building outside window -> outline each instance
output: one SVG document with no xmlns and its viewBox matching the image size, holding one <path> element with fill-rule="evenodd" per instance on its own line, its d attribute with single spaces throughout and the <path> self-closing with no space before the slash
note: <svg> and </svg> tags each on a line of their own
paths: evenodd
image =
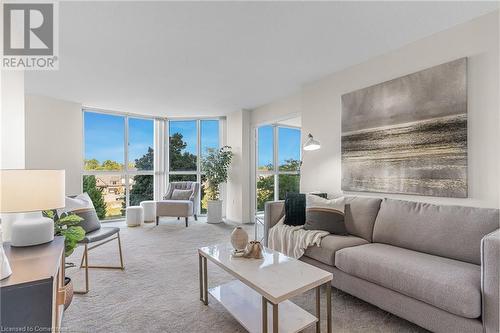
<svg viewBox="0 0 500 333">
<path fill-rule="evenodd" d="M 129 205 L 137 205 L 144 200 L 152 200 L 154 195 L 153 182 L 154 173 L 153 169 L 154 163 L 154 123 L 153 119 L 131 117 L 125 115 L 109 114 L 84 109 L 84 140 L 83 191 L 88 193 L 93 202 L 99 217 L 102 220 L 121 218 L 125 215 L 125 208 Z"/>
</svg>

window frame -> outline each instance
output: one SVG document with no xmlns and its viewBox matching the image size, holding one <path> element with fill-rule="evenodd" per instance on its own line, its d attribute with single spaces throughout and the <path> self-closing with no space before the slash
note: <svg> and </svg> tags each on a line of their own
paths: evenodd
<svg viewBox="0 0 500 333">
<path fill-rule="evenodd" d="M 279 175 L 298 175 L 300 180 L 300 168 L 295 171 L 282 171 L 278 169 L 280 168 L 279 161 L 279 128 L 286 128 L 299 130 L 300 134 L 302 135 L 301 127 L 287 125 L 283 125 L 278 123 L 273 123 L 271 124 L 263 124 L 259 125 L 254 128 L 255 141 L 254 143 L 255 157 L 254 155 L 255 161 L 254 166 L 255 168 L 253 190 L 254 188 L 253 199 L 253 207 L 254 215 L 262 214 L 264 210 L 259 210 L 257 196 L 258 191 L 257 187 L 259 176 L 274 176 L 274 201 L 279 201 Z M 272 126 L 273 130 L 273 170 L 259 170 L 259 128 L 264 127 L 265 126 Z M 299 161 L 302 161 L 302 147 L 300 144 L 299 151 Z"/>
<path fill-rule="evenodd" d="M 182 118 L 166 118 L 165 133 L 166 133 L 165 140 L 165 150 L 164 154 L 165 160 L 165 188 L 167 188 L 170 181 L 170 175 L 196 175 L 196 180 L 200 185 L 198 191 L 198 202 L 196 203 L 199 216 L 205 216 L 206 213 L 201 214 L 201 203 L 202 199 L 201 197 L 202 177 L 205 173 L 201 171 L 201 125 L 202 121 L 207 121 L 214 120 L 218 121 L 218 135 L 219 149 L 225 144 L 222 144 L 223 139 L 221 117 L 206 117 L 196 118 L 184 117 Z M 196 171 L 170 171 L 170 158 L 169 154 L 170 150 L 170 121 L 171 122 L 180 121 L 196 121 L 197 142 L 196 155 Z"/>
<path fill-rule="evenodd" d="M 218 136 L 219 148 L 225 145 L 225 138 L 223 134 L 225 126 L 225 116 L 195 117 L 159 117 L 102 109 L 86 106 L 82 106 L 81 110 L 82 114 L 82 143 L 81 182 L 83 182 L 83 177 L 89 175 L 97 176 L 102 174 L 111 175 L 123 176 L 125 180 L 125 201 L 126 207 L 130 207 L 130 179 L 137 175 L 152 175 L 156 184 L 156 177 L 160 177 L 160 181 L 164 189 L 168 187 L 170 175 L 196 175 L 196 181 L 200 183 L 198 191 L 198 199 L 197 206 L 200 217 L 207 214 L 201 214 L 201 182 L 202 177 L 205 173 L 201 171 L 201 122 L 205 120 L 211 120 L 218 121 Z M 99 170 L 85 170 L 85 125 L 84 116 L 85 112 L 124 117 L 124 167 L 121 171 Z M 196 171 L 170 171 L 169 150 L 170 134 L 169 121 L 196 121 L 197 133 L 197 147 L 196 151 L 197 159 L 197 167 Z M 128 164 L 129 128 L 129 118 L 134 118 L 153 121 L 153 145 L 155 160 L 153 170 L 129 170 Z M 163 125 L 163 134 L 157 133 L 156 121 L 160 121 Z M 157 170 L 156 161 L 163 161 L 164 170 Z M 123 219 L 123 217 L 103 220 L 100 222 L 110 222 Z M 222 185 L 221 192 L 221 197 L 225 196 L 225 189 Z M 158 196 L 160 197 L 165 193 L 154 193 L 154 197 Z M 158 147 L 158 139 L 162 139 L 162 135 L 164 135 L 162 142 Z"/>
<path fill-rule="evenodd" d="M 82 124 L 82 135 L 83 139 L 82 142 L 83 146 L 82 151 L 82 162 L 81 166 L 82 170 L 81 178 L 83 183 L 83 177 L 89 175 L 98 176 L 103 174 L 110 175 L 123 176 L 125 180 L 125 203 L 126 207 L 130 207 L 130 180 L 137 175 L 151 175 L 155 178 L 155 171 L 153 166 L 153 170 L 130 170 L 128 157 L 129 153 L 129 120 L 130 118 L 153 121 L 153 146 L 154 154 L 157 154 L 155 143 L 154 117 L 125 113 L 116 112 L 92 108 L 86 107 L 82 107 L 82 115 L 83 119 Z M 124 117 L 124 164 L 123 169 L 119 171 L 103 170 L 86 170 L 85 167 L 85 119 L 85 112 L 95 113 L 121 117 Z M 123 217 L 120 218 L 104 220 L 100 222 L 110 222 L 122 219 Z"/>
</svg>

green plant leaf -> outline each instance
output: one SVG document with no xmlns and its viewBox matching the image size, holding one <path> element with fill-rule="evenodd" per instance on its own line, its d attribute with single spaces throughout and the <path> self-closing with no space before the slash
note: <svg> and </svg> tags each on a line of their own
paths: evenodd
<svg viewBox="0 0 500 333">
<path fill-rule="evenodd" d="M 204 185 L 206 192 L 207 200 L 217 200 L 219 197 L 219 185 L 226 182 L 228 177 L 228 171 L 233 155 L 230 146 L 224 146 L 218 150 L 212 149 L 209 150 L 207 155 L 201 160 L 201 165 L 207 181 Z"/>
<path fill-rule="evenodd" d="M 82 227 L 78 226 L 71 226 L 66 229 L 62 231 L 62 235 L 65 236 L 67 241 L 70 242 L 75 241 L 73 242 L 78 242 L 82 240 L 85 236 L 85 231 Z"/>
<path fill-rule="evenodd" d="M 70 214 L 72 215 L 67 215 L 61 218 L 57 221 L 57 224 L 61 225 L 72 226 L 78 225 L 84 219 L 74 214 Z"/>
<path fill-rule="evenodd" d="M 54 211 L 50 210 L 46 210 L 42 212 L 43 216 L 53 219 L 54 219 L 55 215 Z"/>
</svg>

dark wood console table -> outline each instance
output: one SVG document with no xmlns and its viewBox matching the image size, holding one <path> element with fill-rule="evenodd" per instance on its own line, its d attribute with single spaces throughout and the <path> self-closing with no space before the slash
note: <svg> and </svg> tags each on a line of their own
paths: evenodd
<svg viewBox="0 0 500 333">
<path fill-rule="evenodd" d="M 0 331 L 11 331 L 15 329 L 28 332 L 32 331 L 59 332 L 64 306 L 64 299 L 65 295 L 64 288 L 64 237 L 58 236 L 51 242 L 35 246 L 25 247 L 11 247 L 9 243 L 4 243 L 3 246 L 12 270 L 12 275 L 5 279 L 0 281 L 0 307 L 1 311 L 0 320 Z"/>
</svg>

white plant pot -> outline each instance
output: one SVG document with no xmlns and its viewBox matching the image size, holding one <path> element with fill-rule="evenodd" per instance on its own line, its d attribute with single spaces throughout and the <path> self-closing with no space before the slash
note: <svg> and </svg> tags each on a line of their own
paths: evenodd
<svg viewBox="0 0 500 333">
<path fill-rule="evenodd" d="M 222 201 L 220 200 L 209 200 L 207 203 L 207 223 L 219 223 L 223 222 L 222 219 Z"/>
</svg>

